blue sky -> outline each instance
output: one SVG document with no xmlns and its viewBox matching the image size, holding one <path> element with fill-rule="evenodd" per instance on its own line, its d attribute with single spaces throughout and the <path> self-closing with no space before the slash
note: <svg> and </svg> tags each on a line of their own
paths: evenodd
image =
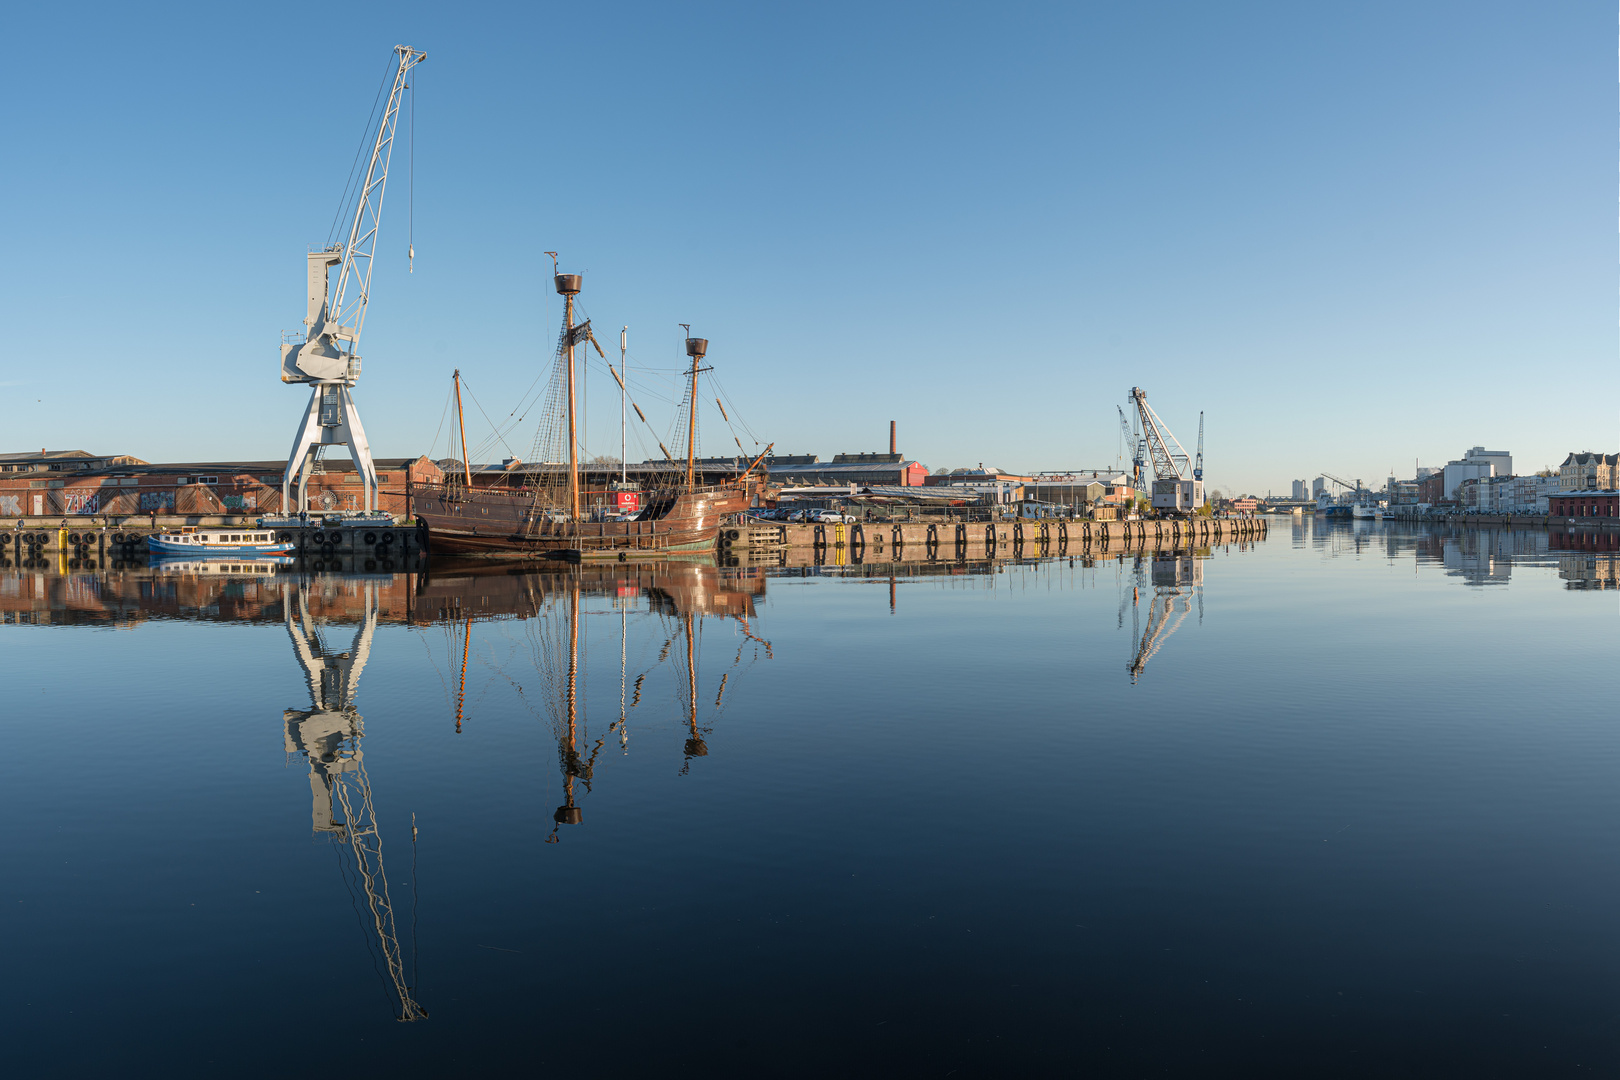
<svg viewBox="0 0 1620 1080">
<path fill-rule="evenodd" d="M 0 358 L 0 450 L 79 447 L 161 460 L 284 458 L 306 394 L 278 381 L 278 332 L 299 326 L 304 250 L 324 241 L 391 46 L 403 41 L 430 53 L 417 78 L 413 273 L 406 274 L 407 170 L 395 157 L 356 397 L 379 457 L 433 451 L 452 368 L 460 367 L 485 411 L 504 417 L 547 363 L 560 314 L 546 249 L 586 276 L 585 307 L 610 349 L 628 322 L 643 406 L 663 432 L 684 322 L 711 341 L 710 358 L 748 428 L 786 453 L 885 450 L 889 420 L 899 421 L 902 450 L 936 468 L 988 463 L 1011 469 L 1112 466 L 1120 452 L 1116 407 L 1137 384 L 1190 450 L 1204 409 L 1211 484 L 1261 493 L 1324 470 L 1370 479 L 1448 460 L 1475 443 L 1513 451 L 1519 472 L 1560 461 L 1568 449 L 1620 449 L 1616 347 L 1616 66 L 1613 4 L 1555 4 L 691 4 L 36 6 L 9 14 L 0 206 L 7 341 Z M 616 388 L 592 373 L 588 452 L 618 452 Z M 714 410 L 702 419 L 706 451 L 736 448 Z M 507 437 L 527 457 L 530 424 Z"/>
</svg>

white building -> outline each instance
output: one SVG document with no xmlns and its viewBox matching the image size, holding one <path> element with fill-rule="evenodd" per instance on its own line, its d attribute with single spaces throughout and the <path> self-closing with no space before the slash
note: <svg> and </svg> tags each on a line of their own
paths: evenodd
<svg viewBox="0 0 1620 1080">
<path fill-rule="evenodd" d="M 1487 480 L 1493 477 L 1512 477 L 1512 464 L 1511 453 L 1504 451 L 1487 451 L 1481 445 L 1469 449 L 1461 459 L 1449 462 L 1445 467 L 1443 487 L 1443 498 L 1454 499 L 1458 487 L 1467 480 Z"/>
<path fill-rule="evenodd" d="M 1408 481 L 1398 480 L 1392 477 L 1387 481 L 1386 492 L 1389 503 L 1393 505 L 1414 504 L 1418 501 L 1419 486 L 1416 480 Z"/>
<path fill-rule="evenodd" d="M 1464 482 L 1458 487 L 1457 497 L 1466 506 L 1485 514 L 1548 514 L 1548 496 L 1559 491 L 1559 482 L 1557 477 L 1523 476 L 1476 478 Z"/>
</svg>

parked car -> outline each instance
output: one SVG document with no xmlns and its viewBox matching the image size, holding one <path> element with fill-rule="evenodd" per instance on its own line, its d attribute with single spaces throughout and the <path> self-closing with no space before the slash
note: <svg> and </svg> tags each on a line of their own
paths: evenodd
<svg viewBox="0 0 1620 1080">
<path fill-rule="evenodd" d="M 829 510 L 817 511 L 812 518 L 806 519 L 821 523 L 832 523 L 843 524 L 854 523 L 857 519 L 852 515 Z"/>
</svg>

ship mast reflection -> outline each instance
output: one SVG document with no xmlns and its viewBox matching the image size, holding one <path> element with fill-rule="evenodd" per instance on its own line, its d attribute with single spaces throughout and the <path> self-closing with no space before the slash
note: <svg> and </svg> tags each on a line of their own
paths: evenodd
<svg viewBox="0 0 1620 1080">
<path fill-rule="evenodd" d="M 542 697 L 556 747 L 562 798 L 554 812 L 546 843 L 560 843 L 566 827 L 584 823 L 583 800 L 591 791 L 607 735 L 615 735 L 621 754 L 629 753 L 629 719 L 638 708 L 647 711 L 648 678 L 666 665 L 679 671 L 674 695 L 681 710 L 683 776 L 696 758 L 708 757 L 711 728 L 705 725 L 700 697 L 703 624 L 712 617 L 735 622 L 742 637 L 730 671 L 723 674 L 715 690 L 714 713 L 721 711 L 747 649 L 771 659 L 771 644 L 753 631 L 754 598 L 764 591 L 764 577 L 725 576 L 713 565 L 674 562 L 623 566 L 550 567 L 452 564 L 424 580 L 416 596 L 418 610 L 438 611 L 434 622 L 460 629 L 462 675 L 456 686 L 464 686 L 470 620 L 462 630 L 463 617 L 472 602 L 483 619 L 520 619 L 530 640 L 532 660 L 544 690 Z M 588 726 L 587 632 L 592 616 L 613 613 L 586 609 L 586 597 L 610 597 L 619 617 L 618 715 L 601 736 L 593 737 Z M 631 609 L 645 603 L 645 614 L 665 621 L 670 630 L 652 666 L 629 679 L 629 640 L 635 631 Z M 471 653 L 511 684 L 527 708 L 524 680 L 504 672 L 491 656 Z"/>
</svg>

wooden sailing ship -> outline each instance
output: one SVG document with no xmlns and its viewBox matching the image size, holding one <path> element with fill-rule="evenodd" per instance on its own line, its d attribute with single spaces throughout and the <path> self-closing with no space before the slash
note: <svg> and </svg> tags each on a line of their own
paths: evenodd
<svg viewBox="0 0 1620 1080">
<path fill-rule="evenodd" d="M 575 325 L 575 298 L 581 290 L 581 275 L 556 273 L 555 287 L 564 300 L 564 320 L 556 355 L 556 370 L 535 447 L 545 447 L 547 431 L 560 437 L 566 425 L 566 468 L 530 470 L 498 486 L 474 486 L 470 466 L 463 462 L 463 476 L 448 474 L 443 484 L 416 487 L 412 510 L 427 528 L 433 554 L 626 560 L 664 557 L 673 553 L 713 551 L 724 520 L 748 508 L 761 481 L 752 475 L 770 446 L 735 480 L 720 485 L 698 485 L 695 467 L 698 379 L 708 340 L 686 337 L 686 352 L 690 360 L 690 395 L 686 405 L 687 450 L 684 475 L 668 474 L 667 481 L 638 492 L 639 505 L 634 515 L 609 517 L 582 504 L 590 493 L 582 492 L 577 415 L 575 349 L 588 343 L 603 355 L 587 320 Z M 464 459 L 467 455 L 458 381 L 456 399 Z M 624 379 L 608 365 L 623 389 Z"/>
</svg>

